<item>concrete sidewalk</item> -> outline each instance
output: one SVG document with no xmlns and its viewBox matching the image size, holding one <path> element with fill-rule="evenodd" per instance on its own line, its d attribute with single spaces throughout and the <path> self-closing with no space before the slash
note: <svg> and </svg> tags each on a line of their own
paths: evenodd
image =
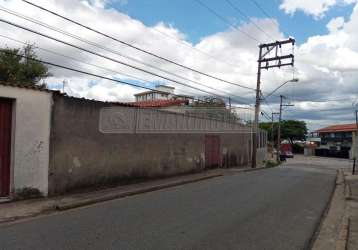
<svg viewBox="0 0 358 250">
<path fill-rule="evenodd" d="M 4 203 L 0 203 L 0 223 L 10 222 L 46 213 L 49 213 L 84 206 L 96 203 L 138 194 L 185 184 L 200 181 L 225 175 L 263 169 L 263 168 L 250 169 L 246 168 L 234 168 L 230 169 L 216 169 L 194 174 L 190 174 L 167 178 L 144 182 L 136 184 L 125 185 L 112 188 L 108 188 L 91 192 L 77 193 L 45 199 L 36 199 Z"/>
<path fill-rule="evenodd" d="M 345 170 L 346 189 L 347 211 L 347 213 L 349 217 L 349 237 L 347 247 L 348 250 L 351 249 L 358 249 L 358 173 L 352 176 L 352 172 L 347 170 L 346 172 Z"/>
</svg>

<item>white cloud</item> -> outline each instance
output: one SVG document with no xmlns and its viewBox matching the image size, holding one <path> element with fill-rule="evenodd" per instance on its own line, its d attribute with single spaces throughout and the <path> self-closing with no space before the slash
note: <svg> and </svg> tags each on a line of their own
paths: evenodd
<svg viewBox="0 0 358 250">
<path fill-rule="evenodd" d="M 104 8 L 108 5 L 112 3 L 117 3 L 121 5 L 126 5 L 128 2 L 128 0 L 82 0 L 82 3 L 86 5 L 95 7 L 96 8 Z"/>
<path fill-rule="evenodd" d="M 283 0 L 282 4 L 280 5 L 280 9 L 284 10 L 286 12 L 285 13 L 293 15 L 294 13 L 298 11 L 302 11 L 308 15 L 311 15 L 316 18 L 320 18 L 323 17 L 326 12 L 332 7 L 338 4 L 351 4 L 357 1 L 355 0 Z"/>
<path fill-rule="evenodd" d="M 189 42 L 182 44 L 175 40 L 185 39 L 186 35 L 170 25 L 159 23 L 153 27 L 147 27 L 142 23 L 112 9 L 102 8 L 104 1 L 90 1 L 91 5 L 83 2 L 44 0 L 39 0 L 37 4 L 53 9 L 85 24 L 152 52 L 188 66 L 237 82 L 254 87 L 254 69 L 249 65 L 254 65 L 257 57 L 257 45 L 244 35 L 234 30 L 230 30 L 204 38 L 199 44 L 193 45 Z M 4 1 L 0 0 L 0 4 L 10 9 L 15 10 L 27 9 L 26 15 L 45 22 L 50 25 L 55 26 L 121 53 L 177 74 L 216 88 L 220 83 L 220 88 L 231 91 L 232 86 L 203 76 L 198 75 L 184 69 L 139 52 L 55 17 L 40 11 L 17 0 Z M 35 42 L 37 46 L 45 48 L 74 57 L 79 60 L 109 68 L 117 73 L 122 72 L 152 81 L 163 82 L 167 81 L 115 63 L 111 61 L 81 52 L 76 49 L 69 47 L 12 27 L 6 24 L 0 24 L 5 35 L 25 41 Z M 187 84 L 194 84 L 179 78 L 139 64 L 109 52 L 98 49 L 44 28 L 4 13 L 4 18 L 66 41 L 80 45 L 89 49 L 132 64 L 173 79 L 181 81 Z M 39 50 L 40 57 L 50 61 L 80 69 L 111 76 L 119 74 L 105 71 Z M 80 77 L 80 74 L 52 67 L 51 69 L 57 79 L 64 78 Z M 252 33 L 260 40 L 268 39 L 263 34 L 259 32 L 251 24 L 244 24 L 241 28 L 247 32 Z M 176 86 L 177 91 L 186 94 L 207 95 L 207 93 L 201 92 L 173 83 L 168 83 Z M 270 31 L 273 35 L 279 38 L 283 36 L 277 27 L 272 27 Z M 1 38 L 0 43 L 18 47 L 19 45 Z M 271 20 L 256 20 L 261 25 L 273 24 Z M 237 95 L 248 92 L 236 89 Z M 94 88 L 90 84 L 87 88 Z M 99 91 L 100 95 L 104 92 L 94 89 Z M 103 97 L 109 97 L 106 93 Z M 122 79 L 127 79 L 123 75 Z M 90 92 L 80 92 L 85 94 Z M 219 59 L 215 60 L 211 57 Z"/>
<path fill-rule="evenodd" d="M 293 14 L 297 11 L 300 10 L 304 12 L 309 15 L 312 15 L 317 18 L 322 17 L 326 11 L 337 3 L 337 0 L 305 0 L 284 0 L 280 7 L 282 9 L 288 14 Z"/>
<path fill-rule="evenodd" d="M 333 33 L 337 31 L 343 27 L 345 21 L 343 17 L 337 17 L 333 19 L 327 24 L 327 30 L 328 28 L 329 32 Z"/>
<path fill-rule="evenodd" d="M 196 69 L 228 80 L 255 88 L 258 50 L 256 43 L 238 31 L 229 29 L 201 39 L 197 45 L 187 41 L 180 43 L 176 40 L 186 40 L 186 35 L 174 27 L 164 23 L 159 23 L 152 27 L 145 26 L 143 23 L 113 9 L 104 7 L 110 2 L 101 0 L 89 1 L 80 1 L 64 0 L 60 1 L 50 0 L 37 0 L 38 4 L 63 13 L 67 16 L 142 48 Z M 327 24 L 328 34 L 310 37 L 305 43 L 298 46 L 296 50 L 296 71 L 295 76 L 300 78 L 300 83 L 288 84 L 278 93 L 293 96 L 299 100 L 314 100 L 319 102 L 298 105 L 296 109 L 301 111 L 297 112 L 293 109 L 285 114 L 285 118 L 300 118 L 315 123 L 336 122 L 334 118 L 349 119 L 351 111 L 324 113 L 310 112 L 310 109 L 335 107 L 339 104 L 324 101 L 344 96 L 348 98 L 340 102 L 340 106 L 350 105 L 358 90 L 356 83 L 358 76 L 358 6 L 348 19 L 336 18 Z M 112 49 L 163 69 L 223 91 L 217 91 L 216 94 L 239 96 L 235 99 L 254 101 L 254 92 L 243 89 L 199 75 L 132 49 L 33 8 L 18 0 L 0 0 L 0 5 L 16 11 L 26 10 L 25 14 L 95 42 Z M 38 50 L 40 57 L 49 61 L 113 78 L 129 81 L 135 83 L 139 83 L 123 74 L 128 74 L 148 80 L 152 83 L 140 83 L 149 87 L 155 82 L 167 83 L 176 87 L 177 94 L 208 95 L 159 78 L 80 51 L 0 23 L 2 34 L 25 41 L 35 42 L 37 45 L 77 59 L 107 68 L 112 71 L 97 68 Z M 111 101 L 132 101 L 134 93 L 139 92 L 139 89 L 106 80 L 102 80 L 65 70 L 50 68 L 55 76 L 47 80 L 51 86 L 59 87 L 65 78 L 68 82 L 66 90 L 72 96 Z M 1 17 L 92 50 L 183 82 L 195 86 L 195 84 L 134 62 L 107 51 L 90 46 L 7 14 L 2 13 Z M 278 70 L 263 71 L 262 90 L 267 93 L 292 76 L 292 69 L 286 68 Z M 277 39 L 285 38 L 276 21 L 267 19 L 255 19 L 256 24 L 269 28 L 265 30 Z M 239 27 L 261 41 L 267 41 L 267 37 L 250 23 L 244 23 Z M 0 37 L 0 46 L 8 45 L 16 48 L 20 45 Z M 273 97 L 273 108 L 277 107 L 277 98 Z M 266 105 L 262 107 L 268 112 L 272 112 Z M 315 15 L 322 15 L 317 10 Z"/>
</svg>

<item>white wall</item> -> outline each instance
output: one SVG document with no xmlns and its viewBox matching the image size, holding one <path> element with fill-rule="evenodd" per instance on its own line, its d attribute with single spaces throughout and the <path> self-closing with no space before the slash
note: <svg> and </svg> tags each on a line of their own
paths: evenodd
<svg viewBox="0 0 358 250">
<path fill-rule="evenodd" d="M 14 99 L 13 110 L 13 135 L 12 139 L 11 188 L 12 192 L 28 187 L 36 188 L 46 196 L 48 192 L 48 179 L 49 157 L 50 124 L 51 116 L 52 94 L 47 92 L 15 87 L 6 86 L 0 85 L 0 97 L 10 98 Z"/>
<path fill-rule="evenodd" d="M 169 93 L 172 94 L 174 94 L 174 88 L 169 86 L 159 85 L 157 87 L 156 85 L 156 90 Z"/>
<path fill-rule="evenodd" d="M 262 147 L 264 148 L 258 148 L 257 151 L 257 155 L 256 160 L 258 168 L 259 167 L 264 165 L 264 161 L 267 161 L 267 147 Z"/>
</svg>

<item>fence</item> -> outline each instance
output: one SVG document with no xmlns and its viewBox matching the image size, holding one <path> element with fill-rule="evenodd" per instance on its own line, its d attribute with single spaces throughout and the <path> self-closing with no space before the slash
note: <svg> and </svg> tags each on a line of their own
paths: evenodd
<svg viewBox="0 0 358 250">
<path fill-rule="evenodd" d="M 191 109 L 189 114 L 186 110 L 177 112 L 154 109 L 148 109 L 121 107 L 107 107 L 100 110 L 99 130 L 103 133 L 188 133 L 252 133 L 252 127 L 244 124 L 237 119 L 233 119 L 222 109 L 205 109 L 195 110 Z"/>
</svg>

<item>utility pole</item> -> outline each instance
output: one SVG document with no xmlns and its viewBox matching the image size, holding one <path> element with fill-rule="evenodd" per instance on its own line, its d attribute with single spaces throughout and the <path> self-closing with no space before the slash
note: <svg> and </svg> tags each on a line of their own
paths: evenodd
<svg viewBox="0 0 358 250">
<path fill-rule="evenodd" d="M 272 116 L 271 121 L 272 119 L 271 128 L 271 135 L 272 145 L 274 146 L 275 143 L 273 142 L 275 141 L 274 138 L 274 115 L 277 115 L 281 113 L 277 112 L 272 112 Z"/>
<path fill-rule="evenodd" d="M 354 155 L 353 160 L 353 164 L 352 175 L 356 174 L 355 173 L 356 164 L 357 156 L 357 146 L 358 130 L 358 111 L 356 108 L 355 112 L 356 124 L 356 129 L 355 138 L 353 138 L 351 139 L 355 141 L 354 147 L 354 151 L 353 153 Z"/>
<path fill-rule="evenodd" d="M 257 139 L 259 127 L 258 125 L 259 121 L 259 117 L 261 97 L 261 69 L 280 68 L 286 66 L 294 66 L 294 55 L 292 54 L 283 55 L 279 55 L 279 49 L 281 49 L 283 45 L 288 44 L 292 44 L 293 47 L 296 41 L 290 37 L 289 39 L 281 41 L 277 41 L 272 43 L 264 44 L 259 45 L 258 71 L 257 74 L 256 98 L 255 105 L 255 112 L 253 130 L 253 141 L 252 145 L 253 147 L 251 164 L 252 168 L 256 168 L 256 157 L 257 153 L 258 137 Z M 275 56 L 269 56 L 273 51 L 275 52 Z"/>
<path fill-rule="evenodd" d="M 230 96 L 228 100 L 229 102 L 229 108 L 231 114 L 232 105 L 231 102 L 231 98 Z"/>
<path fill-rule="evenodd" d="M 286 99 L 286 97 L 282 95 L 280 95 L 280 103 L 279 120 L 278 125 L 277 142 L 277 162 L 280 162 L 280 154 L 281 136 L 281 130 L 282 112 L 282 107 L 287 106 L 293 106 L 295 105 L 287 104 L 283 104 L 283 99 Z"/>
<path fill-rule="evenodd" d="M 273 159 L 274 155 L 273 151 L 275 147 L 274 127 L 274 115 L 280 114 L 277 112 L 272 112 L 272 119 L 271 128 L 271 132 L 272 148 L 272 157 Z"/>
<path fill-rule="evenodd" d="M 65 93 L 65 88 L 67 84 L 67 80 L 63 80 L 62 85 L 62 93 Z"/>
</svg>

